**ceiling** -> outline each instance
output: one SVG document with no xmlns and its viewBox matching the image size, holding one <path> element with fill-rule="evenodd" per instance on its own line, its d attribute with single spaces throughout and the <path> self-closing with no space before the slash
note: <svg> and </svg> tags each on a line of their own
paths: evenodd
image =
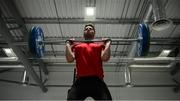
<svg viewBox="0 0 180 101">
<path fill-rule="evenodd" d="M 12 35 L 15 42 L 27 42 L 29 32 L 32 26 L 40 26 L 43 30 L 45 36 L 45 40 L 48 40 L 53 43 L 47 43 L 45 47 L 45 57 L 64 57 L 64 43 L 58 43 L 53 41 L 58 40 L 68 39 L 73 37 L 78 38 L 82 37 L 83 28 L 86 23 L 91 22 L 95 25 L 96 31 L 96 37 L 101 38 L 106 37 L 114 39 L 123 38 L 128 38 L 132 39 L 136 38 L 137 34 L 138 25 L 146 20 L 150 28 L 151 35 L 150 36 L 152 41 L 156 40 L 155 44 L 151 43 L 150 47 L 149 56 L 156 56 L 164 49 L 172 49 L 175 47 L 179 46 L 179 44 L 174 44 L 174 42 L 178 41 L 180 28 L 180 19 L 179 8 L 180 0 L 162 0 L 165 6 L 166 16 L 173 21 L 174 25 L 166 30 L 161 31 L 157 31 L 153 30 L 151 25 L 154 20 L 153 11 L 148 11 L 151 4 L 150 0 L 11 0 L 1 0 L 1 7 L 2 17 L 6 23 L 11 35 Z M 116 43 L 111 46 L 111 56 L 119 58 L 128 56 L 129 52 L 131 48 L 131 43 Z M 86 6 L 92 6 L 96 7 L 95 20 L 89 21 L 84 19 L 85 17 L 84 11 Z M 20 45 L 17 46 L 20 47 L 23 52 L 29 52 L 27 44 Z M 1 47 L 9 47 L 3 39 L 3 37 L 0 38 L 1 43 Z"/>
<path fill-rule="evenodd" d="M 84 8 L 88 5 L 94 5 L 96 8 L 96 20 L 91 22 L 95 24 L 96 32 L 96 37 L 124 38 L 135 38 L 137 34 L 137 28 L 139 23 L 143 22 L 146 16 L 150 2 L 149 0 L 14 0 L 13 3 L 16 8 L 20 16 L 24 22 L 25 26 L 28 31 L 30 30 L 32 26 L 39 26 L 43 28 L 44 34 L 46 38 L 57 38 L 62 39 L 60 38 L 78 37 L 82 37 L 84 23 L 90 22 L 84 20 Z M 179 0 L 163 0 L 165 4 L 166 12 L 167 17 L 171 19 L 177 20 L 177 23 L 170 28 L 164 31 L 158 32 L 151 29 L 151 39 L 155 38 L 159 39 L 164 38 L 166 39 L 179 37 L 179 25 L 178 20 L 180 17 L 178 10 L 180 2 Z M 13 15 L 8 6 L 5 7 L 6 4 L 2 3 L 2 8 L 1 6 L 3 16 L 7 19 L 8 24 L 6 25 L 10 28 L 18 27 L 18 21 L 14 21 L 15 16 Z M 15 40 L 20 41 L 25 37 L 22 36 L 25 36 L 21 29 L 18 29 L 9 31 L 13 34 Z M 58 47 L 55 45 L 46 45 L 46 51 L 64 51 L 63 46 L 58 45 Z M 112 45 L 112 51 L 126 51 L 126 45 L 116 46 L 118 45 Z M 167 45 L 163 46 L 154 46 L 155 50 L 152 45 L 150 51 L 161 51 L 165 46 L 165 49 Z M 153 15 L 152 13 L 149 19 L 149 27 L 153 19 Z M 10 22 L 8 18 L 12 20 Z"/>
</svg>

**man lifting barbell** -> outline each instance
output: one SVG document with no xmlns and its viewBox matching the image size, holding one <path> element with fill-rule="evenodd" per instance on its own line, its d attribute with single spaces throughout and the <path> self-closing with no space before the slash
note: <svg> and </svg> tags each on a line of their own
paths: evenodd
<svg viewBox="0 0 180 101">
<path fill-rule="evenodd" d="M 94 98 L 95 100 L 97 99 L 108 100 L 112 100 L 111 95 L 106 85 L 103 80 L 104 74 L 103 75 L 102 61 L 108 61 L 110 57 L 110 47 L 111 41 L 114 42 L 136 42 L 136 44 L 131 44 L 136 48 L 133 48 L 134 53 L 136 57 L 146 56 L 147 55 L 149 51 L 150 41 L 150 33 L 148 25 L 144 23 L 140 23 L 138 27 L 137 39 L 119 39 L 121 38 L 109 40 L 111 39 L 101 39 L 103 40 L 94 39 L 95 31 L 94 25 L 90 24 L 86 25 L 84 29 L 84 39 L 86 40 L 79 40 L 81 41 L 75 40 L 62 40 L 55 42 L 57 43 L 64 42 L 62 43 L 66 42 L 66 57 L 68 62 L 72 62 L 76 59 L 76 64 L 77 74 L 76 72 L 77 79 L 75 83 L 74 83 L 69 91 L 67 100 L 80 99 L 82 100 L 89 96 Z M 45 49 L 45 43 L 50 43 L 46 41 L 45 42 L 43 30 L 38 26 L 33 26 L 30 31 L 28 44 L 29 46 L 30 51 L 35 58 L 39 58 L 41 60 L 44 55 Z"/>
<path fill-rule="evenodd" d="M 66 58 L 68 62 L 74 62 L 72 61 L 76 60 L 76 75 L 77 79 L 73 85 L 72 86 L 68 93 L 67 100 L 84 100 L 88 97 L 91 97 L 96 100 L 112 100 L 112 98 L 107 86 L 103 80 L 104 74 L 104 72 L 102 66 L 102 62 L 104 61 L 108 61 L 110 58 L 110 45 L 111 41 L 108 39 L 102 39 L 100 42 L 99 40 L 93 41 L 95 34 L 95 29 L 93 25 L 91 24 L 86 24 L 84 28 L 84 38 L 86 41 L 81 41 L 78 42 L 72 39 L 67 41 L 66 42 Z"/>
</svg>

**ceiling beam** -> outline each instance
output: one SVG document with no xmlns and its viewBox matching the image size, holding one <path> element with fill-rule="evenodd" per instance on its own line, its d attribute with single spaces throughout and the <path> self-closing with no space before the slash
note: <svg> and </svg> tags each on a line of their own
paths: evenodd
<svg viewBox="0 0 180 101">
<path fill-rule="evenodd" d="M 87 21 L 83 18 L 32 18 L 24 17 L 23 19 L 25 22 L 25 24 L 60 24 L 58 23 L 65 24 L 85 24 L 91 22 L 97 24 L 139 24 L 141 21 L 141 19 L 137 18 L 123 18 L 119 19 L 113 18 L 97 18 L 93 21 Z M 15 18 L 4 18 L 7 19 L 7 23 L 13 24 L 17 23 L 16 22 Z M 174 24 L 179 25 L 180 23 L 180 19 L 170 19 L 172 20 Z M 153 21 L 153 19 L 152 19 L 148 21 L 146 22 L 148 23 L 152 23 Z"/>
</svg>

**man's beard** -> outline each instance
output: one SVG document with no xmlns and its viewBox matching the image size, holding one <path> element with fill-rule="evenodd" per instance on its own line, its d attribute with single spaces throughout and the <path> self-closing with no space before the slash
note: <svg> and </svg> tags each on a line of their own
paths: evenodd
<svg viewBox="0 0 180 101">
<path fill-rule="evenodd" d="M 84 35 L 85 40 L 90 40 L 94 39 L 94 35 L 92 34 L 87 33 L 85 34 Z"/>
</svg>

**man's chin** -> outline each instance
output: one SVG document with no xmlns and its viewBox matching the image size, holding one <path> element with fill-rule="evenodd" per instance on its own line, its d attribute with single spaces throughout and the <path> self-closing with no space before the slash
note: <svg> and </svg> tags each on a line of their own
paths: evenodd
<svg viewBox="0 0 180 101">
<path fill-rule="evenodd" d="M 86 40 L 90 40 L 94 39 L 94 36 L 89 35 L 85 35 L 84 38 Z"/>
<path fill-rule="evenodd" d="M 93 37 L 84 37 L 85 40 L 93 40 L 95 38 Z"/>
</svg>

